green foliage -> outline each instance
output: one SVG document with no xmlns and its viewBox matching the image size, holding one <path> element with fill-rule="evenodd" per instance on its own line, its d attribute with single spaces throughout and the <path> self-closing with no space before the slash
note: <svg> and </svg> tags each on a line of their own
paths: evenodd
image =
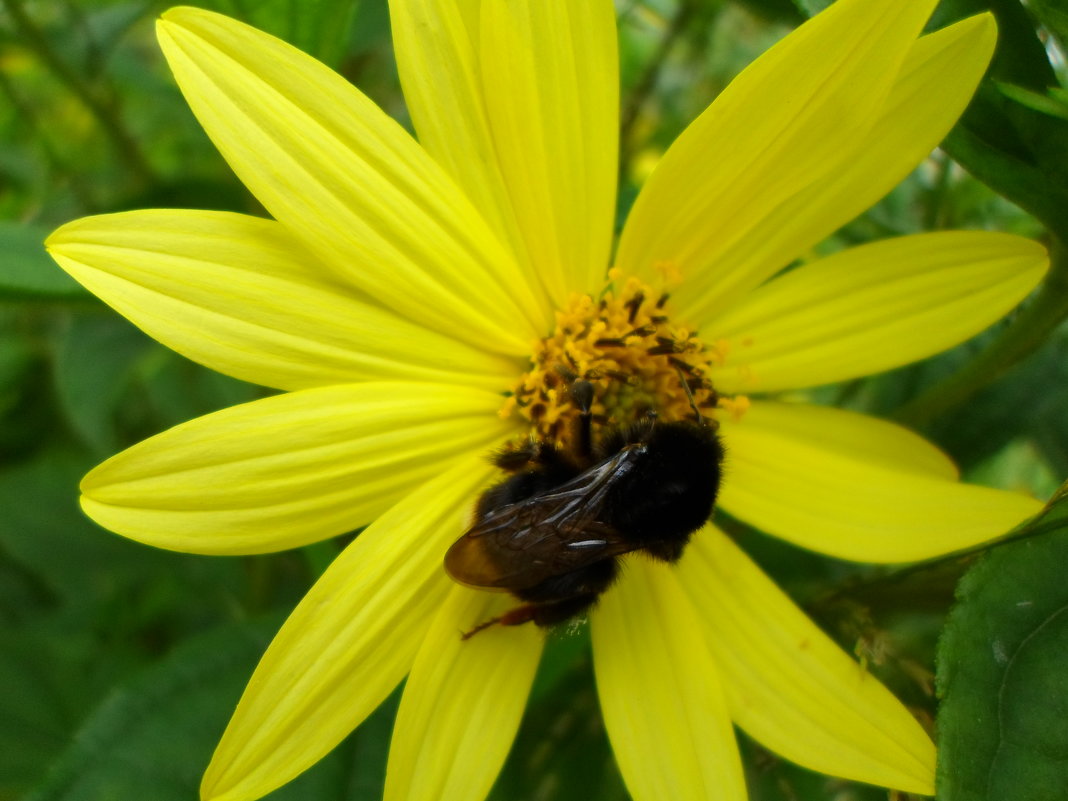
<svg viewBox="0 0 1068 801">
<path fill-rule="evenodd" d="M 576 633 L 559 633 L 549 639 L 532 692 L 528 710 L 505 767 L 494 788 L 490 801 L 543 797 L 561 801 L 583 801 L 592 797 L 602 801 L 627 801 L 628 796 L 617 771 L 600 713 L 594 685 L 588 633 L 583 630 Z M 543 747 L 550 731 L 553 745 L 551 749 Z"/>
<path fill-rule="evenodd" d="M 237 563 L 220 560 L 210 564 L 192 557 L 146 549 L 102 531 L 80 514 L 73 489 L 93 458 L 77 451 L 52 449 L 0 472 L 0 507 L 4 512 L 0 533 L 0 679 L 5 690 L 0 695 L 0 798 L 41 779 L 50 760 L 66 747 L 70 734 L 116 682 L 140 666 L 156 659 L 169 642 L 188 636 L 230 606 L 229 588 L 241 586 Z"/>
<path fill-rule="evenodd" d="M 1068 653 L 1068 593 L 1062 570 L 1068 559 L 1068 487 L 1040 517 L 1017 532 L 1024 540 L 995 548 L 968 572 L 960 584 L 958 604 L 949 617 L 939 650 L 940 739 L 939 798 L 948 801 L 1043 801 L 1062 797 L 1068 782 L 1068 687 L 1063 680 Z"/>
<path fill-rule="evenodd" d="M 89 294 L 67 274 L 57 269 L 52 259 L 48 257 L 43 248 L 43 241 L 49 230 L 41 226 L 30 226 L 0 219 L 0 294 L 0 298 L 44 298 L 55 299 L 88 298 Z"/>
<path fill-rule="evenodd" d="M 151 798 L 157 801 L 185 801 L 197 797 L 201 773 L 252 670 L 281 621 L 277 618 L 231 625 L 190 640 L 161 662 L 115 688 L 80 730 L 41 784 L 25 801 L 90 801 L 103 798 Z M 369 720 L 368 725 L 332 755 L 288 785 L 269 795 L 272 801 L 350 799 L 377 799 L 381 794 L 381 760 L 360 758 L 386 737 L 395 699 Z"/>
<path fill-rule="evenodd" d="M 953 0 L 942 5 L 935 24 L 942 24 L 988 9 L 996 15 L 999 31 L 998 46 L 988 79 L 981 86 L 973 102 L 945 143 L 946 150 L 967 169 L 996 190 L 1034 214 L 1063 241 L 1068 241 L 1063 212 L 1068 198 L 1068 120 L 1033 107 L 1033 103 L 1023 102 L 999 88 L 999 83 L 1040 95 L 1057 86 L 1056 76 L 1030 17 L 1019 3 L 1008 0 Z"/>
<path fill-rule="evenodd" d="M 214 0 L 206 6 L 244 21 L 255 27 L 273 34 L 335 68 L 339 67 L 346 54 L 355 21 L 358 15 L 359 4 L 350 0 L 260 0 L 254 3 L 243 0 Z"/>
<path fill-rule="evenodd" d="M 152 341 L 119 317 L 107 316 L 75 316 L 66 328 L 58 333 L 56 350 L 55 377 L 57 396 L 70 425 L 89 446 L 102 454 L 114 451 L 118 445 L 114 415 L 115 408 L 141 358 L 152 349 Z"/>
<path fill-rule="evenodd" d="M 830 6 L 833 0 L 794 0 L 794 2 L 800 12 L 806 16 L 810 17 L 816 14 Z"/>
<path fill-rule="evenodd" d="M 153 18 L 167 7 L 161 0 L 4 0 L 0 23 L 0 510 L 0 799 L 99 801 L 108 798 L 194 799 L 200 773 L 259 654 L 282 618 L 334 555 L 340 543 L 324 543 L 293 554 L 227 559 L 165 553 L 121 539 L 89 523 L 77 508 L 77 483 L 102 457 L 194 416 L 263 396 L 262 390 L 210 372 L 154 343 L 92 298 L 52 263 L 40 244 L 53 227 L 77 216 L 156 206 L 264 212 L 232 175 L 186 108 L 153 40 Z M 1068 664 L 1056 577 L 1066 544 L 1063 501 L 1045 517 L 1043 534 L 993 550 L 967 577 L 940 651 L 945 801 L 1040 798 L 1041 782 L 1066 779 L 1047 757 L 1065 744 L 1060 677 Z M 1001 28 L 997 60 L 964 119 L 934 156 L 877 206 L 838 232 L 826 249 L 936 228 L 991 228 L 1054 241 L 1068 241 L 1068 120 L 1063 66 L 1050 57 L 1068 44 L 1068 15 L 1055 0 L 944 0 L 934 27 L 992 7 Z M 1058 251 L 1058 278 L 1015 320 L 937 358 L 876 377 L 812 391 L 810 399 L 900 418 L 918 426 L 983 483 L 1047 492 L 1068 474 L 1068 339 L 1061 321 L 1068 312 L 1063 251 Z M 623 219 L 651 165 L 740 69 L 828 0 L 625 0 L 619 2 L 624 94 L 619 219 Z M 952 560 L 897 572 L 821 558 L 724 519 L 735 537 L 849 650 L 873 655 L 870 668 L 924 716 L 936 711 L 923 676 L 963 562 Z M 552 637 L 519 736 L 491 798 L 626 801 L 596 703 L 586 635 Z M 208 0 L 202 4 L 273 32 L 332 65 L 403 123 L 407 119 L 391 54 L 386 0 Z M 397 694 L 329 758 L 275 797 L 377 800 L 380 796 Z M 751 797 L 768 801 L 885 798 L 885 792 L 818 775 L 785 763 L 742 738 Z M 971 781 L 983 766 L 994 766 L 983 796 Z"/>
<path fill-rule="evenodd" d="M 121 798 L 188 799 L 196 796 L 199 768 L 210 757 L 211 741 L 225 724 L 227 710 L 233 707 L 251 667 L 270 636 L 271 626 L 225 628 L 187 643 L 152 669 L 115 688 L 79 732 L 51 770 L 45 782 L 28 798 L 40 801 L 63 799 Z"/>
<path fill-rule="evenodd" d="M 1058 0 L 1031 0 L 1028 4 L 1028 8 L 1038 21 L 1053 37 L 1062 50 L 1068 49 L 1068 9 Z"/>
</svg>

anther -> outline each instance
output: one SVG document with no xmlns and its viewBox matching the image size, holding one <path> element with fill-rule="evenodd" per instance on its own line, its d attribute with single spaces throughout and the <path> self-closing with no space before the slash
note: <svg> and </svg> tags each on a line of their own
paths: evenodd
<svg viewBox="0 0 1068 801">
<path fill-rule="evenodd" d="M 624 372 L 615 370 L 606 370 L 605 375 L 629 386 L 633 386 L 637 383 L 637 379 L 634 376 Z"/>
<path fill-rule="evenodd" d="M 554 368 L 555 373 L 561 377 L 570 384 L 576 381 L 578 377 L 577 373 L 573 370 L 562 364 L 556 364 Z M 568 358 L 573 364 L 573 360 L 569 354 L 565 354 Z"/>
<path fill-rule="evenodd" d="M 651 356 L 666 355 L 672 354 L 678 352 L 677 346 L 673 343 L 667 345 L 663 344 L 647 349 L 646 353 Z"/>
<path fill-rule="evenodd" d="M 645 298 L 644 294 L 641 292 L 637 292 L 624 306 L 628 311 L 628 322 L 633 324 L 639 310 L 644 302 Z"/>
<path fill-rule="evenodd" d="M 696 375 L 696 368 L 692 365 L 684 361 L 673 356 L 669 356 L 668 362 L 674 367 L 679 370 L 681 370 L 691 375 Z"/>
</svg>

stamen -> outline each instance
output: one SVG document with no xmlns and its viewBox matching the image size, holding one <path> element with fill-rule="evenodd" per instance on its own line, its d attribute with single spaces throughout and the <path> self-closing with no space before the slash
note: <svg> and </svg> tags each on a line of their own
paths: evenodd
<svg viewBox="0 0 1068 801">
<path fill-rule="evenodd" d="M 717 413 L 744 414 L 748 401 L 743 398 L 722 398 L 713 387 L 715 369 L 724 362 L 726 342 L 707 347 L 690 328 L 671 325 L 666 291 L 651 305 L 645 301 L 654 294 L 646 285 L 613 269 L 609 274 L 611 282 L 597 298 L 576 294 L 556 315 L 556 331 L 536 344 L 530 371 L 522 376 L 501 409 L 502 416 L 518 415 L 531 423 L 531 436 L 569 452 L 581 447 L 590 426 L 637 424 L 653 415 L 664 422 L 696 417 L 714 424 Z M 581 385 L 579 402 L 570 388 Z"/>
<path fill-rule="evenodd" d="M 633 324 L 636 316 L 645 299 L 645 294 L 640 291 L 623 306 L 629 310 L 628 321 Z"/>
</svg>

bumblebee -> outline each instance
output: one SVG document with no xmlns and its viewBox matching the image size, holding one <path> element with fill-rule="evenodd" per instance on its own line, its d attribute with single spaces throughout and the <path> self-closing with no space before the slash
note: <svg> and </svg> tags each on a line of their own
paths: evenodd
<svg viewBox="0 0 1068 801">
<path fill-rule="evenodd" d="M 619 575 L 621 555 L 637 551 L 671 564 L 680 558 L 693 533 L 711 517 L 720 482 L 724 450 L 713 426 L 695 411 L 696 420 L 660 422 L 652 413 L 637 423 L 609 429 L 595 447 L 592 442 L 590 406 L 594 390 L 588 381 L 575 381 L 570 392 L 581 412 L 576 445 L 570 453 L 548 442 L 533 442 L 525 449 L 497 454 L 495 464 L 514 474 L 487 490 L 479 499 L 470 529 L 452 545 L 445 557 L 445 569 L 457 582 L 477 588 L 511 592 L 522 604 L 462 635 L 464 640 L 493 624 L 516 625 L 531 622 L 544 627 L 562 623 L 587 611 Z"/>
</svg>

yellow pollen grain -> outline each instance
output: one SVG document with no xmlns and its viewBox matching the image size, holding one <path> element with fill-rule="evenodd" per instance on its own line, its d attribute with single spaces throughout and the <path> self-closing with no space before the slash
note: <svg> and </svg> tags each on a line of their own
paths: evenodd
<svg viewBox="0 0 1068 801">
<path fill-rule="evenodd" d="M 682 280 L 682 274 L 681 270 L 676 262 L 671 260 L 660 260 L 654 263 L 653 267 L 660 275 L 665 286 L 670 287 L 677 286 Z"/>
<path fill-rule="evenodd" d="M 598 298 L 575 294 L 556 314 L 555 331 L 534 345 L 530 369 L 518 379 L 500 411 L 502 418 L 517 415 L 529 422 L 532 436 L 568 447 L 577 429 L 580 412 L 569 391 L 576 380 L 588 381 L 594 389 L 591 410 L 596 426 L 626 425 L 654 414 L 662 421 L 702 418 L 714 425 L 722 412 L 739 418 L 748 406 L 748 399 L 723 397 L 713 389 L 714 373 L 725 359 L 726 342 L 715 342 L 710 348 L 697 337 L 694 329 L 670 321 L 669 299 L 633 277 L 626 278 L 614 267 L 609 273 L 610 285 Z"/>
<path fill-rule="evenodd" d="M 748 396 L 739 395 L 734 397 L 720 397 L 718 407 L 726 411 L 735 421 L 742 419 L 751 406 L 751 402 Z"/>
</svg>

